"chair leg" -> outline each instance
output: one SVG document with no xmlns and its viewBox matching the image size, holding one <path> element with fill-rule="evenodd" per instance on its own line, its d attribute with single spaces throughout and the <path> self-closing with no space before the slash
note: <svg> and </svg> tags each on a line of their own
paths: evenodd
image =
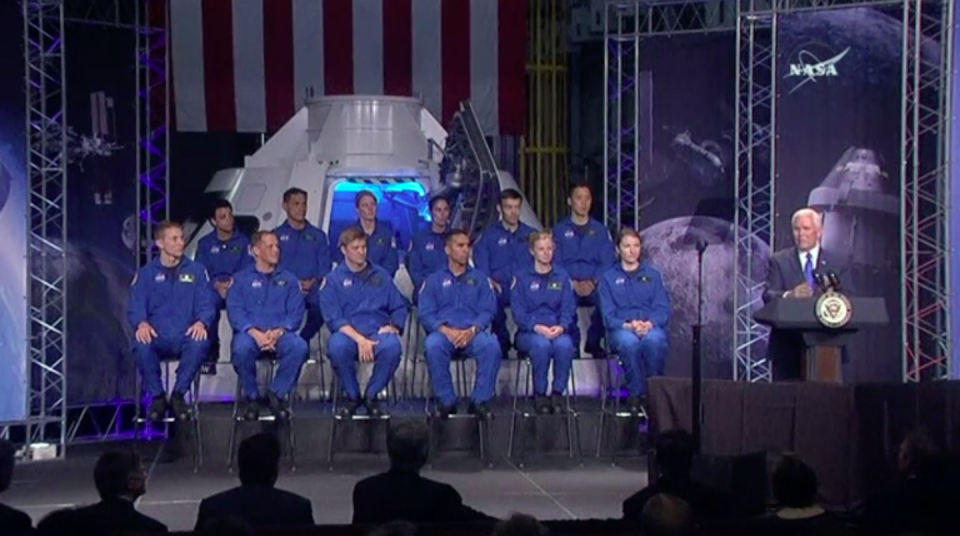
<svg viewBox="0 0 960 536">
<path fill-rule="evenodd" d="M 194 463 L 194 473 L 198 473 L 200 467 L 203 463 L 203 453 L 202 438 L 200 418 L 200 390 L 201 374 L 197 374 L 192 388 L 191 401 L 191 408 L 193 420 L 193 428 L 195 448 Z"/>
<path fill-rule="evenodd" d="M 233 471 L 234 454 L 236 446 L 236 440 L 237 430 L 240 424 L 239 417 L 239 410 L 242 393 L 240 379 L 238 376 L 233 407 L 231 421 L 231 430 L 228 445 L 228 471 L 232 473 Z"/>
<path fill-rule="evenodd" d="M 513 410 L 511 418 L 510 433 L 508 441 L 508 445 L 507 458 L 512 461 L 514 460 L 513 451 L 519 408 L 519 389 L 522 359 L 519 359 L 515 377 L 513 399 Z"/>
<path fill-rule="evenodd" d="M 334 457 L 335 457 L 336 434 L 340 419 L 337 413 L 340 389 L 339 384 L 339 378 L 335 371 L 332 375 L 331 391 L 332 399 L 332 410 L 331 431 L 329 436 L 328 453 L 328 465 L 330 470 L 333 470 Z"/>
</svg>

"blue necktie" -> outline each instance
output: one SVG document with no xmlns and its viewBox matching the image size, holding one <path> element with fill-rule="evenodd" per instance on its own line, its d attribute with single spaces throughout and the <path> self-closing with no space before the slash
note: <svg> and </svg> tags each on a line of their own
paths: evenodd
<svg viewBox="0 0 960 536">
<path fill-rule="evenodd" d="M 806 255 L 806 261 L 804 267 L 804 272 L 807 283 L 809 284 L 811 288 L 816 288 L 816 282 L 814 276 L 814 271 L 812 255 L 809 251 Z"/>
</svg>

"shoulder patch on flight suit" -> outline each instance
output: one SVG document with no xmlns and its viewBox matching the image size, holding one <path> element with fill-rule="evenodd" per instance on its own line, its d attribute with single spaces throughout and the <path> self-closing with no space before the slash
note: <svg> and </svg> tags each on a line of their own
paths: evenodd
<svg viewBox="0 0 960 536">
<path fill-rule="evenodd" d="M 374 276 L 370 278 L 370 284 L 375 285 L 379 286 L 383 281 L 381 277 L 377 276 Z"/>
<path fill-rule="evenodd" d="M 282 287 L 286 285 L 287 283 L 288 282 L 284 279 L 280 278 L 275 280 L 274 281 L 275 285 L 278 286 Z"/>
<path fill-rule="evenodd" d="M 640 278 L 641 282 L 649 282 L 650 280 L 650 278 L 646 275 L 642 275 Z"/>
<path fill-rule="evenodd" d="M 179 282 L 190 283 L 191 283 L 195 282 L 195 278 L 193 274 L 185 273 L 183 273 L 179 275 Z"/>
<path fill-rule="evenodd" d="M 550 281 L 548 285 L 548 289 L 554 290 L 558 290 L 561 289 L 562 285 L 560 281 Z"/>
</svg>

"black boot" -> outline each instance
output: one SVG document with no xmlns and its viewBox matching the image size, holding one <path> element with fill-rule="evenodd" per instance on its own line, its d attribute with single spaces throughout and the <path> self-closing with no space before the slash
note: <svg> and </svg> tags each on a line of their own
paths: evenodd
<svg viewBox="0 0 960 536">
<path fill-rule="evenodd" d="M 180 393 L 174 393 L 171 397 L 170 402 L 175 418 L 184 422 L 191 420 L 191 407 L 186 403 L 184 394 Z"/>
<path fill-rule="evenodd" d="M 545 395 L 539 395 L 539 394 L 535 396 L 534 403 L 535 412 L 540 415 L 547 415 L 551 413 L 551 408 L 550 399 Z"/>
<path fill-rule="evenodd" d="M 487 421 L 493 419 L 493 413 L 489 406 L 486 402 L 481 403 L 471 402 L 468 411 L 469 413 L 477 416 L 480 420 Z"/>
<path fill-rule="evenodd" d="M 436 418 L 445 419 L 452 415 L 455 415 L 457 412 L 456 404 L 447 405 L 442 403 L 438 403 L 434 409 L 434 415 Z"/>
<path fill-rule="evenodd" d="M 248 399 L 245 407 L 243 415 L 245 420 L 250 421 L 256 421 L 259 419 L 259 415 L 260 407 L 259 402 L 255 399 Z"/>
<path fill-rule="evenodd" d="M 283 421 L 288 420 L 293 416 L 287 399 L 279 396 L 272 392 L 268 394 L 268 402 L 270 410 L 277 420 Z"/>
<path fill-rule="evenodd" d="M 158 395 L 153 397 L 148 410 L 148 419 L 155 422 L 161 422 L 164 418 L 166 413 L 167 407 L 166 399 L 164 395 Z"/>
<path fill-rule="evenodd" d="M 565 398 L 563 394 L 558 392 L 554 392 L 551 396 L 550 402 L 552 407 L 553 413 L 557 414 L 561 414 L 565 413 L 566 407 L 566 403 Z"/>
<path fill-rule="evenodd" d="M 366 398 L 364 405 L 366 406 L 369 418 L 379 418 L 385 416 L 386 414 L 381 408 L 378 401 L 374 398 Z"/>
<path fill-rule="evenodd" d="M 345 399 L 340 405 L 337 411 L 338 415 L 343 418 L 349 418 L 353 416 L 360 405 L 360 401 L 355 399 Z"/>
</svg>

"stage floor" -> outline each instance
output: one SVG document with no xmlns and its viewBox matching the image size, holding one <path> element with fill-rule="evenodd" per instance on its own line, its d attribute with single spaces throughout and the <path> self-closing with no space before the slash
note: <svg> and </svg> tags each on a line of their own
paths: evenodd
<svg viewBox="0 0 960 536">
<path fill-rule="evenodd" d="M 467 504 L 495 516 L 506 516 L 513 512 L 524 512 L 543 519 L 619 518 L 623 500 L 647 483 L 645 461 L 638 457 L 621 459 L 615 468 L 608 461 L 586 458 L 582 467 L 565 460 L 552 461 L 538 460 L 535 468 L 520 469 L 501 458 L 495 461 L 495 469 L 484 469 L 478 460 L 465 456 L 446 456 L 424 475 L 457 487 Z M 92 470 L 97 454 L 108 447 L 103 444 L 72 447 L 65 461 L 22 464 L 17 466 L 12 487 L 0 497 L 3 502 L 26 511 L 36 522 L 52 510 L 97 501 L 92 478 Z M 148 492 L 140 501 L 139 510 L 158 519 L 174 530 L 192 530 L 197 507 L 202 498 L 236 485 L 238 480 L 220 464 L 205 467 L 196 475 L 186 463 L 168 464 L 158 462 L 159 444 L 147 444 L 141 450 L 149 469 Z M 299 464 L 294 474 L 282 465 L 279 487 L 301 494 L 312 500 L 316 522 L 322 524 L 350 523 L 352 514 L 351 497 L 354 483 L 387 467 L 385 457 L 374 455 L 343 458 L 332 473 L 325 464 L 311 461 Z"/>
</svg>

